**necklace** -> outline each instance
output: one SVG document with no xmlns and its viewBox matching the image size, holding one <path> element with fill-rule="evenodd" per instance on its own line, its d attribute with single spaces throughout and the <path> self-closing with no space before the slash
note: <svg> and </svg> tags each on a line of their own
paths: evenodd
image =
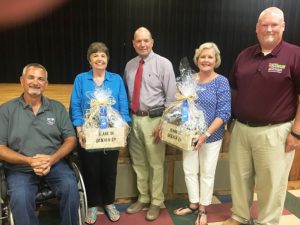
<svg viewBox="0 0 300 225">
<path fill-rule="evenodd" d="M 101 86 L 104 80 L 104 76 L 99 76 L 97 77 L 93 77 L 93 79 L 97 86 Z"/>
</svg>

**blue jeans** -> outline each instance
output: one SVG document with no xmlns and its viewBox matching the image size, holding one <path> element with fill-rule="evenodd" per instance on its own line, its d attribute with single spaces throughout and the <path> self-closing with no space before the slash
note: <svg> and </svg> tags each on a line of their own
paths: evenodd
<svg viewBox="0 0 300 225">
<path fill-rule="evenodd" d="M 41 178 L 32 172 L 25 172 L 6 170 L 7 190 L 9 196 L 11 209 L 14 217 L 14 221 L 16 225 L 38 225 L 39 223 L 37 216 L 35 215 L 36 205 L 35 200 Z M 60 205 L 61 225 L 78 225 L 79 192 L 78 194 L 77 182 L 73 172 L 65 160 L 61 160 L 61 161 L 52 166 L 50 171 L 47 175 L 43 177 L 60 201 Z"/>
</svg>

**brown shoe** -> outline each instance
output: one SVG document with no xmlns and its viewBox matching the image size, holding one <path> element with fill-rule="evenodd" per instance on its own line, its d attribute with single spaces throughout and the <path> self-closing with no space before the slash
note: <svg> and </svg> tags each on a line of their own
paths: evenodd
<svg viewBox="0 0 300 225">
<path fill-rule="evenodd" d="M 136 201 L 136 202 L 130 205 L 126 210 L 127 213 L 132 214 L 136 213 L 140 211 L 144 208 L 149 206 L 149 203 L 143 203 L 139 201 Z"/>
<path fill-rule="evenodd" d="M 145 219 L 149 221 L 153 221 L 155 220 L 159 217 L 160 211 L 160 206 L 153 205 L 151 204 L 149 208 L 145 218 L 147 218 Z"/>
<path fill-rule="evenodd" d="M 226 220 L 222 225 L 242 225 L 244 224 L 240 222 L 233 219 L 234 218 L 230 218 Z"/>
</svg>

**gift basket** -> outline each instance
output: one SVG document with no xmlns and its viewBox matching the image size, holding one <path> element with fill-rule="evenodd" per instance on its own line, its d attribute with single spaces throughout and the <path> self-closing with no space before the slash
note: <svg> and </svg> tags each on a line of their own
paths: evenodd
<svg viewBox="0 0 300 225">
<path fill-rule="evenodd" d="M 84 121 L 82 128 L 85 138 L 85 150 L 91 151 L 102 148 L 106 150 L 109 149 L 114 149 L 126 146 L 127 137 L 129 133 L 129 127 L 128 125 L 117 111 L 111 107 L 115 103 L 115 99 L 111 95 L 111 90 L 99 87 L 93 92 L 87 94 L 90 99 L 90 108 L 85 112 Z"/>
<path fill-rule="evenodd" d="M 194 102 L 197 97 L 196 91 L 197 85 L 196 81 L 193 77 L 193 72 L 190 68 L 186 59 L 182 59 L 180 63 L 180 76 L 177 80 L 177 85 L 178 91 L 176 95 L 176 101 L 167 108 L 164 112 L 162 119 L 162 133 L 161 138 L 164 142 L 181 150 L 185 150 L 189 151 L 193 150 L 197 140 L 200 134 L 206 132 L 207 126 L 204 114 L 202 109 L 196 106 L 195 102 Z"/>
</svg>

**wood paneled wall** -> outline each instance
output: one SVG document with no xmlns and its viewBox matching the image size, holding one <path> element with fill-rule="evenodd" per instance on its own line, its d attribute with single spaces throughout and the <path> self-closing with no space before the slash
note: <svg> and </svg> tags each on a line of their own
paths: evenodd
<svg viewBox="0 0 300 225">
<path fill-rule="evenodd" d="M 67 110 L 69 109 L 69 103 L 71 94 L 72 86 L 71 84 L 49 84 L 46 90 L 45 91 L 44 95 L 50 98 L 57 100 L 61 102 L 66 106 Z M 18 97 L 22 94 L 23 90 L 21 84 L 9 83 L 0 83 L 0 105 L 5 102 L 14 98 Z"/>
</svg>

